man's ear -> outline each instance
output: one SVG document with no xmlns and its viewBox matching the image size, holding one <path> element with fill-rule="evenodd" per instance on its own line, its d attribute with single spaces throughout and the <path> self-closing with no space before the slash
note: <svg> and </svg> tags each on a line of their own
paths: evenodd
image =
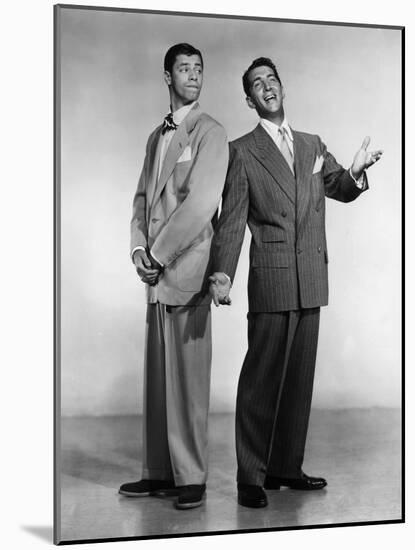
<svg viewBox="0 0 415 550">
<path fill-rule="evenodd" d="M 283 86 L 281 85 L 282 98 L 285 99 L 285 90 Z"/>
<path fill-rule="evenodd" d="M 250 96 L 246 96 L 246 100 L 247 104 L 251 109 L 255 109 L 256 108 L 255 105 L 252 100 Z"/>
<path fill-rule="evenodd" d="M 171 84 L 171 75 L 169 71 L 164 71 L 164 79 L 167 85 L 170 86 Z"/>
</svg>

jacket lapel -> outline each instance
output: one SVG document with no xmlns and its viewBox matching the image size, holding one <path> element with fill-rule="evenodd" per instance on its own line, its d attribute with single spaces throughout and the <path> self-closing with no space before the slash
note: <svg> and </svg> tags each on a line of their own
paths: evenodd
<svg viewBox="0 0 415 550">
<path fill-rule="evenodd" d="M 297 185 L 297 227 L 299 228 L 306 212 L 310 198 L 310 178 L 312 173 L 314 156 L 314 149 L 306 140 L 302 134 L 292 130 L 294 141 L 294 162 Z"/>
<path fill-rule="evenodd" d="M 256 146 L 251 151 L 257 159 L 266 169 L 282 189 L 292 203 L 295 204 L 296 200 L 296 184 L 295 177 L 282 154 L 271 138 L 259 123 L 252 133 Z"/>
<path fill-rule="evenodd" d="M 185 148 L 190 143 L 189 135 L 193 129 L 201 112 L 201 111 L 197 102 L 176 130 L 167 150 L 158 182 L 157 183 L 152 203 L 153 206 L 156 203 L 160 196 L 176 165 L 177 161 Z"/>
</svg>

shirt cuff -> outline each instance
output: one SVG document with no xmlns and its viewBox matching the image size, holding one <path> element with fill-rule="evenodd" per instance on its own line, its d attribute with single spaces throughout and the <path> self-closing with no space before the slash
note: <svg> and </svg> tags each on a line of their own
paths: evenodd
<svg viewBox="0 0 415 550">
<path fill-rule="evenodd" d="M 363 190 L 365 184 L 364 171 L 361 175 L 357 180 L 353 176 L 351 168 L 349 168 L 349 174 L 354 181 L 356 185 L 359 189 Z"/>
<path fill-rule="evenodd" d="M 145 247 L 141 246 L 136 246 L 131 252 L 131 259 L 133 262 L 134 264 L 134 254 L 137 250 L 141 250 L 145 251 Z"/>
</svg>

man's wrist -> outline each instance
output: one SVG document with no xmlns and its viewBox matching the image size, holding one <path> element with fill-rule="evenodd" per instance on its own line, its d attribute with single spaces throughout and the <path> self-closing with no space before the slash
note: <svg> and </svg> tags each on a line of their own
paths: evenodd
<svg viewBox="0 0 415 550">
<path fill-rule="evenodd" d="M 140 246 L 135 247 L 131 252 L 131 259 L 134 264 L 135 264 L 134 256 L 137 251 L 144 251 L 145 253 L 145 247 L 138 245 Z"/>
<path fill-rule="evenodd" d="M 364 170 L 357 174 L 354 173 L 352 167 L 349 170 L 349 174 L 352 178 L 359 189 L 363 189 L 364 187 Z"/>
</svg>

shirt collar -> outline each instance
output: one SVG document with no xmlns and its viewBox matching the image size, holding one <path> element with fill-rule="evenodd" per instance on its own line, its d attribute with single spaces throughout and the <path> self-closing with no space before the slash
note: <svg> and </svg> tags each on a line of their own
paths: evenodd
<svg viewBox="0 0 415 550">
<path fill-rule="evenodd" d="M 284 129 L 286 130 L 286 134 L 287 134 L 291 142 L 293 142 L 293 137 L 291 129 L 289 125 L 286 117 L 284 117 L 284 119 L 281 125 L 279 126 L 276 124 L 266 119 L 262 118 L 260 118 L 260 124 L 272 134 L 277 135 L 278 135 L 278 130 L 279 128 Z"/>
<path fill-rule="evenodd" d="M 178 125 L 182 122 L 189 112 L 193 107 L 195 105 L 196 101 L 192 103 L 184 106 L 183 106 L 173 113 L 173 118 L 174 122 Z"/>
</svg>

